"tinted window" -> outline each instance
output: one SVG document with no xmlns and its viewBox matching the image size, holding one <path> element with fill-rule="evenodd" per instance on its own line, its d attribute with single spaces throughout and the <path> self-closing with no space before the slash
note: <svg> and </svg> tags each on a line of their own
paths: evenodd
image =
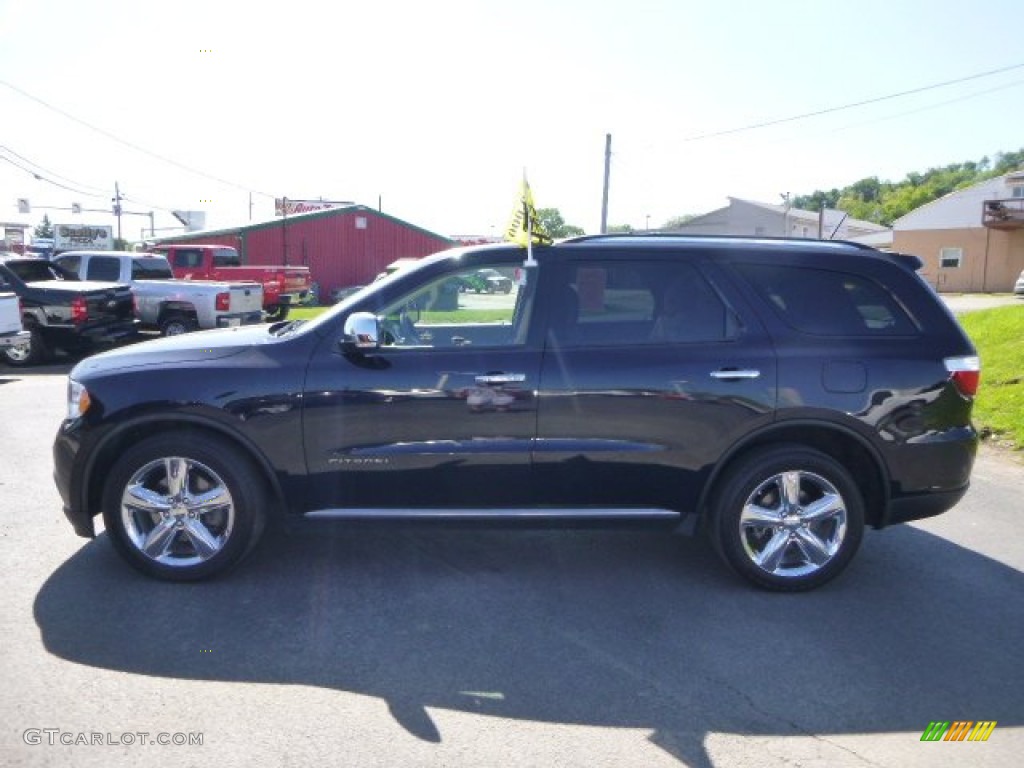
<svg viewBox="0 0 1024 768">
<path fill-rule="evenodd" d="M 77 280 L 77 276 L 53 263 L 42 260 L 11 262 L 6 265 L 11 272 L 25 283 L 29 283 L 52 280 Z"/>
<path fill-rule="evenodd" d="M 54 262 L 64 268 L 76 274 L 79 272 L 81 261 L 81 257 L 77 255 L 68 255 L 66 256 L 62 256 Z"/>
<path fill-rule="evenodd" d="M 179 249 L 174 252 L 174 266 L 181 268 L 196 268 L 202 266 L 203 261 L 201 251 L 192 249 Z"/>
<path fill-rule="evenodd" d="M 238 254 L 234 249 L 228 248 L 214 250 L 213 263 L 215 267 L 225 267 L 240 266 L 241 264 Z"/>
<path fill-rule="evenodd" d="M 914 334 L 917 328 L 889 292 L 873 280 L 850 273 L 799 267 L 768 265 L 740 265 L 738 269 L 753 287 L 769 304 L 783 321 L 795 329 L 808 334 L 828 336 L 884 335 Z"/>
<path fill-rule="evenodd" d="M 131 276 L 133 280 L 172 279 L 173 275 L 168 263 L 164 259 L 152 258 L 136 258 L 132 260 L 132 272 Z"/>
<path fill-rule="evenodd" d="M 87 269 L 86 279 L 91 280 L 115 282 L 120 278 L 120 262 L 116 257 L 95 256 L 90 259 Z"/>
<path fill-rule="evenodd" d="M 712 342 L 725 340 L 733 335 L 737 324 L 731 311 L 696 268 L 686 263 L 660 262 L 590 262 L 570 266 L 567 284 L 557 291 L 550 308 L 551 325 L 557 339 L 565 343 L 590 345 Z"/>
</svg>

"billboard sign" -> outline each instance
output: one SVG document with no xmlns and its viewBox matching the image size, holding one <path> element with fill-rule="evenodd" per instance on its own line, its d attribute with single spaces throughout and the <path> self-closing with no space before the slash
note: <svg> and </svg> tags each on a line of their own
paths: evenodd
<svg viewBox="0 0 1024 768">
<path fill-rule="evenodd" d="M 297 200 L 289 198 L 275 198 L 275 216 L 287 216 L 331 209 L 353 205 L 353 203 L 349 201 L 301 200 Z"/>
<path fill-rule="evenodd" d="M 54 225 L 55 251 L 63 251 L 77 249 L 102 250 L 113 250 L 114 245 L 111 226 L 107 225 Z"/>
</svg>

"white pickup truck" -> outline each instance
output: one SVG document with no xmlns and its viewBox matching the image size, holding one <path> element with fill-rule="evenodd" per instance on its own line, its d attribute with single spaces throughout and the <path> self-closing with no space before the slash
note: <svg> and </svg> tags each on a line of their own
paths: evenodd
<svg viewBox="0 0 1024 768">
<path fill-rule="evenodd" d="M 12 293 L 0 293 L 0 348 L 18 346 L 29 341 L 31 333 L 23 330 L 20 305 L 18 296 Z"/>
<path fill-rule="evenodd" d="M 263 291 L 260 283 L 249 281 L 200 281 L 175 279 L 166 257 L 154 254 L 111 251 L 68 251 L 55 258 L 54 262 L 85 280 L 106 280 L 130 285 L 135 299 L 137 315 L 143 327 L 159 329 L 162 335 L 175 335 L 192 331 L 251 324 L 262 322 Z"/>
</svg>

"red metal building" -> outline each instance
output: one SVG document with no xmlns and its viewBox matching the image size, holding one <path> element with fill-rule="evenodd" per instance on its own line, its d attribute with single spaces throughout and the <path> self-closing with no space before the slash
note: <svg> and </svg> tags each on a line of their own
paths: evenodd
<svg viewBox="0 0 1024 768">
<path fill-rule="evenodd" d="M 288 264 L 309 266 L 313 281 L 318 283 L 320 296 L 326 297 L 336 288 L 369 283 L 391 263 L 400 258 L 418 258 L 453 247 L 456 243 L 449 239 L 368 207 L 353 205 L 328 210 L 295 215 L 233 228 L 195 232 L 157 239 L 161 243 L 180 243 L 185 242 L 226 245 L 237 249 L 244 263 L 257 265 Z"/>
</svg>

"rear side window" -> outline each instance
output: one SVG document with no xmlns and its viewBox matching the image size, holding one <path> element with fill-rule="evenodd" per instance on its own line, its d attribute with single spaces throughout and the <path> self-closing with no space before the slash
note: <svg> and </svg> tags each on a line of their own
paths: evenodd
<svg viewBox="0 0 1024 768">
<path fill-rule="evenodd" d="M 163 259 L 132 259 L 132 280 L 172 279 L 173 274 L 167 262 Z"/>
<path fill-rule="evenodd" d="M 119 279 L 120 273 L 120 262 L 116 257 L 95 256 L 90 259 L 87 269 L 86 279 L 90 280 L 115 282 Z"/>
<path fill-rule="evenodd" d="M 229 248 L 222 248 L 214 251 L 213 262 L 215 267 L 232 267 L 241 265 L 240 259 L 237 252 L 233 249 Z"/>
<path fill-rule="evenodd" d="M 549 313 L 552 331 L 556 339 L 565 343 L 597 346 L 623 344 L 666 344 L 723 341 L 735 335 L 737 324 L 735 316 L 693 265 L 676 262 L 613 262 L 589 261 L 569 266 L 568 282 L 553 297 Z"/>
<path fill-rule="evenodd" d="M 202 251 L 191 249 L 179 249 L 174 251 L 173 256 L 174 266 L 180 268 L 197 268 L 202 266 L 203 262 Z"/>
<path fill-rule="evenodd" d="M 748 265 L 737 265 L 737 269 L 774 310 L 782 320 L 793 328 L 807 334 L 823 336 L 838 336 L 911 335 L 917 333 L 917 328 L 890 292 L 874 280 L 848 272 L 778 265 Z"/>
</svg>

